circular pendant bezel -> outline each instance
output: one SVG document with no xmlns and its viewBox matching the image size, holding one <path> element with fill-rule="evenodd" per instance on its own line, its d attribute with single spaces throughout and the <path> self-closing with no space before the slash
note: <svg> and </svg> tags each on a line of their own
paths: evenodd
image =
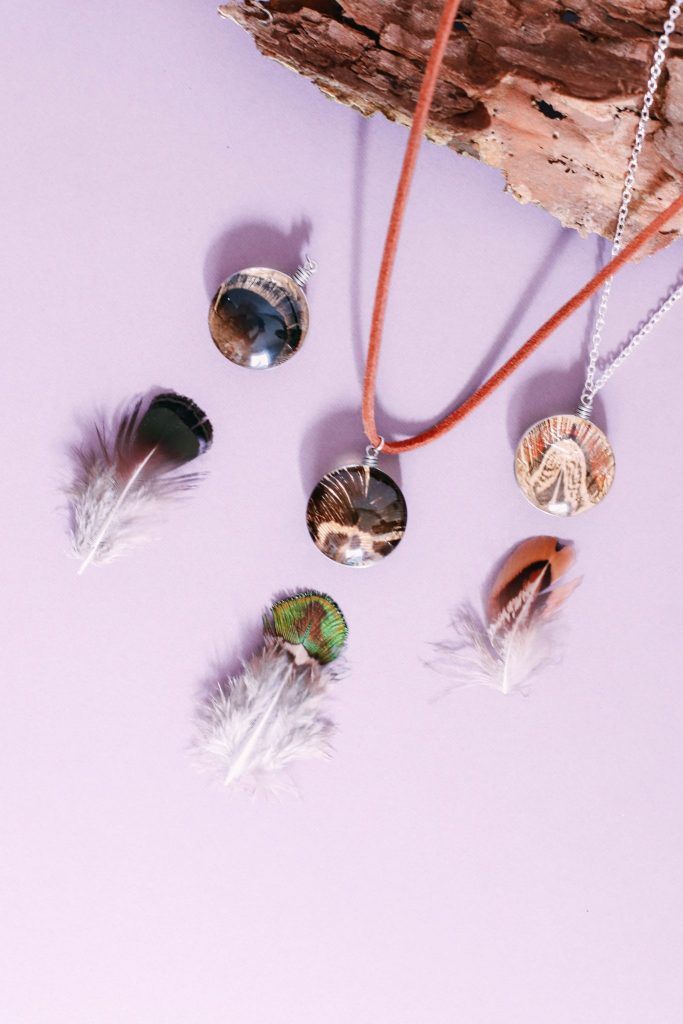
<svg viewBox="0 0 683 1024">
<path fill-rule="evenodd" d="M 237 271 L 225 279 L 219 286 L 211 302 L 208 317 L 209 330 L 213 341 L 221 355 L 235 365 L 245 369 L 256 370 L 272 369 L 284 364 L 302 348 L 307 336 L 310 319 L 308 300 L 302 287 L 292 276 L 276 269 L 260 267 L 249 267 Z M 225 322 L 217 310 L 218 302 L 235 278 L 250 276 L 275 285 L 289 293 L 292 301 L 297 307 L 300 336 L 295 346 L 286 343 L 277 357 L 270 362 L 261 365 L 236 358 L 228 351 L 229 341 L 225 338 L 221 339 L 221 333 L 225 332 Z M 244 286 L 247 291 L 252 290 Z M 256 295 L 261 294 L 255 290 Z"/>
<path fill-rule="evenodd" d="M 402 490 L 391 476 L 376 466 L 360 462 L 345 464 L 329 471 L 316 484 L 309 495 L 306 511 L 306 522 L 310 538 L 320 552 L 331 561 L 343 567 L 355 569 L 366 569 L 378 563 L 382 562 L 393 553 L 402 541 L 407 527 L 408 517 L 407 504 Z M 311 507 L 317 490 L 327 482 L 343 473 L 360 472 L 366 473 L 392 488 L 402 508 L 402 522 L 400 526 L 400 535 L 384 553 L 378 553 L 376 557 L 369 557 L 361 561 L 346 561 L 336 558 L 334 554 L 326 550 L 321 544 L 312 529 L 311 516 Z"/>
<path fill-rule="evenodd" d="M 570 518 L 580 515 L 601 503 L 607 496 L 614 482 L 616 463 L 612 447 L 604 432 L 591 421 L 577 414 L 557 414 L 542 418 L 530 426 L 523 434 L 515 450 L 514 463 L 514 471 L 517 484 L 524 497 L 535 509 L 554 518 Z M 523 456 L 523 446 L 528 437 L 541 433 L 540 428 L 558 421 L 564 421 L 571 424 L 573 429 L 580 431 L 599 447 L 599 454 L 606 460 L 606 464 L 600 471 L 600 480 L 596 480 L 584 448 L 585 436 L 579 442 L 570 436 L 571 432 L 564 429 L 558 432 L 559 440 L 573 440 L 583 456 L 584 464 L 584 474 L 580 483 L 585 494 L 580 505 L 571 511 L 554 511 L 535 496 L 532 484 L 528 478 L 533 473 L 528 459 Z M 546 444 L 544 453 L 549 450 L 552 444 Z M 589 486 L 594 493 L 588 493 Z"/>
</svg>

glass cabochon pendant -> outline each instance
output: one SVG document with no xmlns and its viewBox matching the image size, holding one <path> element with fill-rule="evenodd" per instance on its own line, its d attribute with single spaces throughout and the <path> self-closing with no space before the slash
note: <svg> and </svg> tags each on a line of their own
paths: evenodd
<svg viewBox="0 0 683 1024">
<path fill-rule="evenodd" d="M 292 276 L 273 269 L 257 267 L 248 268 L 235 273 L 221 284 L 211 304 L 209 312 L 209 329 L 216 346 L 225 357 L 237 365 L 257 369 L 265 369 L 280 365 L 297 352 L 303 343 L 308 329 L 309 315 L 308 305 L 303 288 L 318 266 L 314 261 L 308 257 Z"/>
<path fill-rule="evenodd" d="M 515 473 L 518 485 L 529 502 L 537 508 L 552 515 L 566 517 L 577 515 L 600 503 L 609 491 L 615 476 L 615 461 L 613 451 L 605 434 L 587 418 L 578 414 L 553 415 L 532 425 L 521 438 L 515 456 Z"/>
<path fill-rule="evenodd" d="M 369 445 L 365 458 L 361 464 L 345 466 L 327 473 L 314 488 L 307 505 L 307 526 L 313 541 L 323 554 L 342 565 L 363 568 L 381 560 L 391 553 L 404 537 L 407 521 L 407 507 L 403 494 L 392 478 L 376 467 L 379 450 Z"/>
</svg>

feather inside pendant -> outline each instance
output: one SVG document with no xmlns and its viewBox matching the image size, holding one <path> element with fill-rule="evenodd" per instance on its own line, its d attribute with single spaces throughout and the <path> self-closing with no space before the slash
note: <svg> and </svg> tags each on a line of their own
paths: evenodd
<svg viewBox="0 0 683 1024">
<path fill-rule="evenodd" d="M 346 642 L 348 630 L 340 609 L 328 596 L 313 591 L 305 591 L 277 602 L 264 617 L 264 648 L 246 663 L 240 675 L 218 681 L 213 692 L 200 706 L 193 749 L 200 766 L 215 773 L 226 786 L 238 785 L 250 791 L 274 792 L 293 788 L 281 774 L 296 760 L 330 756 L 330 736 L 335 729 L 324 710 L 328 687 L 339 675 L 337 661 Z"/>
<path fill-rule="evenodd" d="M 453 678 L 455 688 L 481 684 L 505 694 L 517 691 L 525 693 L 533 676 L 557 660 L 556 624 L 558 611 L 580 583 L 580 579 L 559 583 L 576 561 L 573 544 L 548 536 L 537 536 L 521 542 L 504 561 L 487 595 L 485 619 L 479 616 L 471 605 L 466 604 L 457 609 L 453 618 L 455 638 L 436 644 L 437 658 L 430 663 L 433 668 Z"/>
<path fill-rule="evenodd" d="M 207 450 L 213 439 L 212 426 L 205 414 L 189 399 L 174 393 L 163 393 L 154 397 L 143 412 L 144 400 L 138 397 L 118 415 L 112 424 L 95 424 L 92 441 L 73 449 L 74 477 L 67 491 L 69 502 L 69 526 L 72 551 L 81 561 L 80 574 L 91 564 L 101 564 L 111 561 L 132 545 L 144 541 L 149 524 L 167 502 L 177 499 L 196 484 L 202 475 L 195 472 L 179 472 L 180 468 Z"/>
</svg>

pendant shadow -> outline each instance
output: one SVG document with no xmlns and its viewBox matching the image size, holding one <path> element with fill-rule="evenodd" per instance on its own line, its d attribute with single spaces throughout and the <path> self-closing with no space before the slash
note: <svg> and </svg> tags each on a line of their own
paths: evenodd
<svg viewBox="0 0 683 1024">
<path fill-rule="evenodd" d="M 325 414 L 306 429 L 299 452 L 299 469 L 302 488 L 307 498 L 321 478 L 330 471 L 345 465 L 361 463 L 368 443 L 363 432 L 359 407 L 344 407 Z M 388 471 L 397 484 L 401 487 L 400 459 L 392 458 Z M 377 468 L 384 469 L 382 457 Z"/>
<path fill-rule="evenodd" d="M 508 405 L 507 422 L 507 432 L 511 449 L 515 451 L 522 436 L 528 428 L 540 420 L 552 415 L 566 413 L 575 413 L 585 378 L 585 360 L 581 358 L 570 368 L 547 369 L 527 380 L 516 390 Z M 595 399 L 591 416 L 591 421 L 607 434 L 607 420 L 603 401 L 600 392 Z"/>
<path fill-rule="evenodd" d="M 142 413 L 156 397 L 162 394 L 183 394 L 174 388 L 157 385 L 153 385 L 122 400 L 111 410 L 99 404 L 88 411 L 79 408 L 73 416 L 75 438 L 71 441 L 61 441 L 61 451 L 72 459 L 76 457 L 79 451 L 90 450 L 99 450 L 101 436 L 110 440 L 115 437 L 123 418 L 129 414 L 137 402 L 141 403 Z"/>
<path fill-rule="evenodd" d="M 277 269 L 292 275 L 306 254 L 312 231 L 311 221 L 305 218 L 293 223 L 287 232 L 265 222 L 248 222 L 225 230 L 216 237 L 209 247 L 204 262 L 203 275 L 207 298 L 212 299 L 221 283 L 232 274 L 251 266 L 259 266 Z"/>
</svg>

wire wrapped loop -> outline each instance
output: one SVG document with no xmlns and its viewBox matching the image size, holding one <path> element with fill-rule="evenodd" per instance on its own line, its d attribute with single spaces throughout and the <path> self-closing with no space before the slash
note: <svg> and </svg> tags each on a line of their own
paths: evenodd
<svg viewBox="0 0 683 1024">
<path fill-rule="evenodd" d="M 378 457 L 384 446 L 386 440 L 380 436 L 377 445 L 373 445 L 371 444 L 366 447 L 366 452 L 363 461 L 363 465 L 371 468 L 377 465 Z"/>
<path fill-rule="evenodd" d="M 577 415 L 586 420 L 590 420 L 592 414 L 592 410 L 594 397 L 594 393 L 587 390 L 582 393 L 577 411 Z"/>
<path fill-rule="evenodd" d="M 318 266 L 317 262 L 308 255 L 306 255 L 304 261 L 297 269 L 293 275 L 293 278 L 300 287 L 304 287 L 312 275 L 316 273 Z"/>
</svg>

